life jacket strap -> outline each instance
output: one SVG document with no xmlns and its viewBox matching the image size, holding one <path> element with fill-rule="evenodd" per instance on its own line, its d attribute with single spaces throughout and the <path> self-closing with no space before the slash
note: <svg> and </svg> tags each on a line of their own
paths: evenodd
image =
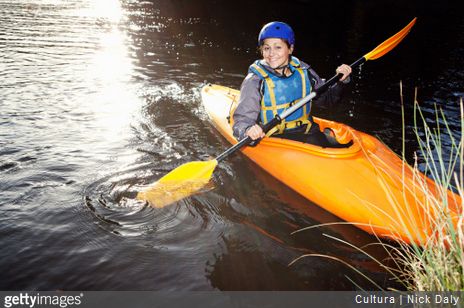
<svg viewBox="0 0 464 308">
<path fill-rule="evenodd" d="M 265 81 L 268 86 L 272 106 L 269 108 L 274 111 L 273 112 L 274 118 L 277 114 L 277 103 L 276 103 L 274 91 L 275 85 L 269 75 L 266 71 L 256 64 L 255 63 L 251 65 L 251 66 L 260 73 L 262 77 Z M 266 114 L 264 114 L 264 120 L 266 124 L 270 119 L 267 119 Z M 263 99 L 261 108 L 265 107 L 264 103 L 264 99 Z"/>
<path fill-rule="evenodd" d="M 278 135 L 282 133 L 286 130 L 292 129 L 298 127 L 302 125 L 307 124 L 307 129 L 306 127 L 305 133 L 307 133 L 311 127 L 312 123 L 311 122 L 308 118 L 308 115 L 304 115 L 300 118 L 292 121 L 287 122 L 284 120 L 279 124 L 275 127 L 270 130 L 266 133 L 266 136 L 269 137 L 274 134 Z"/>
</svg>

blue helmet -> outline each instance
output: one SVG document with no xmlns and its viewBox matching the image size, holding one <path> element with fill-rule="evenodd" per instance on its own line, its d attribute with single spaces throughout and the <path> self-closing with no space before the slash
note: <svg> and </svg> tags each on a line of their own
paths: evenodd
<svg viewBox="0 0 464 308">
<path fill-rule="evenodd" d="M 260 32 L 258 40 L 259 47 L 263 45 L 264 39 L 269 38 L 280 38 L 286 40 L 290 45 L 294 45 L 295 41 L 294 33 L 290 26 L 285 23 L 281 22 L 270 22 L 264 26 Z"/>
</svg>

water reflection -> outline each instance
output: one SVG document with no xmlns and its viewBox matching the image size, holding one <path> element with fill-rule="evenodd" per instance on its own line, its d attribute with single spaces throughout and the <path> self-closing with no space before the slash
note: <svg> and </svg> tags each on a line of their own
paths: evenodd
<svg viewBox="0 0 464 308">
<path fill-rule="evenodd" d="M 108 22 L 115 26 L 117 26 L 118 23 L 123 16 L 123 12 L 121 8 L 121 2 L 118 0 L 87 0 L 88 4 L 85 6 L 88 6 L 88 9 L 84 11 L 83 16 L 90 16 L 98 18 L 104 18 L 108 20 Z"/>
<path fill-rule="evenodd" d="M 93 102 L 91 102 L 95 113 L 99 114 L 99 124 L 106 129 L 103 137 L 110 141 L 115 141 L 119 139 L 118 133 L 124 125 L 128 125 L 132 119 L 131 118 L 138 106 L 139 101 L 127 86 L 132 77 L 133 66 L 131 62 L 132 60 L 127 56 L 128 52 L 125 42 L 125 38 L 121 32 L 114 28 L 100 36 L 100 45 L 88 67 L 88 78 L 94 82 L 95 86 L 99 87 L 99 92 Z"/>
</svg>

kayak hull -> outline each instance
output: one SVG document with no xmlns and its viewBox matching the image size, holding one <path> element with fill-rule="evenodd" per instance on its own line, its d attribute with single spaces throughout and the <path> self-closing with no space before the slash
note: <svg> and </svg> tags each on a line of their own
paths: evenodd
<svg viewBox="0 0 464 308">
<path fill-rule="evenodd" d="M 340 143 L 354 142 L 348 149 L 324 148 L 296 141 L 273 137 L 262 139 L 256 147 L 246 146 L 241 151 L 254 162 L 280 181 L 308 199 L 341 218 L 372 234 L 384 238 L 410 243 L 426 244 L 436 232 L 430 220 L 437 215 L 430 208 L 426 208 L 426 192 L 440 194 L 438 185 L 412 168 L 374 137 L 355 130 L 346 125 L 318 118 L 313 118 L 323 130 L 328 127 Z M 232 144 L 238 143 L 232 133 L 232 115 L 238 101 L 239 91 L 216 85 L 208 85 L 202 89 L 202 102 L 214 125 L 223 136 Z M 449 191 L 441 192 L 448 201 L 452 216 L 457 219 L 458 205 L 462 203 L 460 197 Z"/>
</svg>

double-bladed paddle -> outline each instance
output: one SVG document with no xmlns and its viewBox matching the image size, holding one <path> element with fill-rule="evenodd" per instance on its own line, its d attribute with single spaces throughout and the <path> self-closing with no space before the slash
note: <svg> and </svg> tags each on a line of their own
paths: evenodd
<svg viewBox="0 0 464 308">
<path fill-rule="evenodd" d="M 139 192 L 137 198 L 141 200 L 145 200 L 154 206 L 160 207 L 167 203 L 183 198 L 202 188 L 208 181 L 218 163 L 248 144 L 253 140 L 249 137 L 246 137 L 213 160 L 207 161 L 198 161 L 190 162 L 180 166 L 172 171 L 144 190 Z M 388 39 L 371 51 L 349 66 L 353 69 L 370 60 L 378 59 L 390 51 L 399 44 L 409 32 L 415 23 L 417 18 L 415 18 L 403 29 Z M 263 131 L 267 132 L 298 109 L 314 98 L 336 82 L 344 75 L 342 74 L 337 74 L 320 87 L 315 90 L 295 104 L 278 115 L 262 127 Z"/>
</svg>

